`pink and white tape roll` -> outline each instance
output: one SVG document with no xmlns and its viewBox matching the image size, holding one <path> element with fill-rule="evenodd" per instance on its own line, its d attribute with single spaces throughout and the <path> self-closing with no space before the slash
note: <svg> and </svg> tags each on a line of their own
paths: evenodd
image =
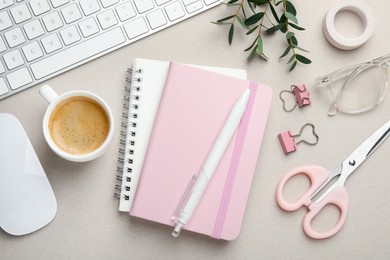
<svg viewBox="0 0 390 260">
<path fill-rule="evenodd" d="M 373 15 L 367 3 L 362 0 L 346 0 L 342 1 L 338 1 L 328 12 L 324 20 L 323 25 L 323 32 L 326 38 L 331 44 L 337 48 L 344 50 L 351 50 L 356 48 L 360 46 L 366 42 L 371 36 L 374 30 L 375 24 Z M 348 38 L 343 36 L 336 30 L 335 25 L 335 18 L 337 14 L 342 11 L 349 11 L 353 12 L 359 16 L 362 20 L 364 25 L 364 32 L 360 36 L 353 38 Z"/>
</svg>

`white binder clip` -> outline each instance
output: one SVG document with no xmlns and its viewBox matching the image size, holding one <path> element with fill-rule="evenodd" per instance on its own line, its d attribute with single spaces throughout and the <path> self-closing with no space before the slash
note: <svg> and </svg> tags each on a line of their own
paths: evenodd
<svg viewBox="0 0 390 260">
<path fill-rule="evenodd" d="M 288 154 L 295 151 L 297 149 L 297 145 L 301 142 L 303 142 L 310 145 L 314 145 L 318 143 L 319 138 L 315 131 L 315 128 L 313 124 L 309 123 L 306 124 L 301 127 L 299 134 L 292 135 L 290 131 L 286 131 L 279 134 L 278 133 L 278 138 L 285 154 Z M 303 131 L 306 126 L 308 126 L 312 127 L 312 133 L 315 138 L 315 141 L 309 141 L 302 139 L 297 142 L 295 142 L 294 137 L 297 137 L 301 135 Z"/>
<path fill-rule="evenodd" d="M 279 96 L 283 103 L 283 108 L 286 112 L 290 112 L 296 108 L 296 106 L 302 107 L 311 104 L 311 101 L 310 94 L 307 90 L 305 84 L 303 84 L 299 86 L 293 85 L 291 86 L 291 90 L 284 90 L 280 92 Z M 290 109 L 286 108 L 286 102 L 283 98 L 282 96 L 285 92 L 289 93 L 293 95 L 295 99 L 295 103 L 293 107 Z"/>
</svg>

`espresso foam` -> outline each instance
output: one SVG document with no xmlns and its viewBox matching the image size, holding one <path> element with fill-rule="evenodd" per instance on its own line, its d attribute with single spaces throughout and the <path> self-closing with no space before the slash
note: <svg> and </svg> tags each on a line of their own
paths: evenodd
<svg viewBox="0 0 390 260">
<path fill-rule="evenodd" d="M 91 98 L 80 96 L 75 96 L 63 101 L 59 103 L 50 116 L 49 125 L 49 131 L 54 142 L 59 148 L 68 153 L 77 155 L 91 152 L 97 149 L 105 140 L 109 131 L 109 120 L 107 114 L 102 106 Z"/>
</svg>

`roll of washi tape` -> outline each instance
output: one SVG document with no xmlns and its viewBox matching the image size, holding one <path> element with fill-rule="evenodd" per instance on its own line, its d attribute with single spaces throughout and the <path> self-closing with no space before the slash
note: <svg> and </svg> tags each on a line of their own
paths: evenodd
<svg viewBox="0 0 390 260">
<path fill-rule="evenodd" d="M 360 0 L 346 0 L 337 2 L 328 12 L 324 20 L 323 25 L 323 32 L 326 38 L 331 44 L 337 48 L 344 50 L 351 50 L 356 48 L 360 46 L 366 42 L 371 36 L 374 30 L 374 17 L 368 5 L 364 1 Z M 363 20 L 364 29 L 363 33 L 359 36 L 354 38 L 350 38 L 344 37 L 336 30 L 335 25 L 335 18 L 337 14 L 342 11 L 349 11 L 353 12 L 359 16 Z"/>
</svg>

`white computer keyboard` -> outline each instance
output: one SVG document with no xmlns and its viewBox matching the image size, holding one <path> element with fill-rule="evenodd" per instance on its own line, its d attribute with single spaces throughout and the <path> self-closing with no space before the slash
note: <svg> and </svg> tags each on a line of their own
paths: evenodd
<svg viewBox="0 0 390 260">
<path fill-rule="evenodd" d="M 43 81 L 135 41 L 145 37 L 222 3 L 218 0 L 32 0 L 28 1 L 18 0 L 0 0 L 0 100 Z"/>
</svg>

